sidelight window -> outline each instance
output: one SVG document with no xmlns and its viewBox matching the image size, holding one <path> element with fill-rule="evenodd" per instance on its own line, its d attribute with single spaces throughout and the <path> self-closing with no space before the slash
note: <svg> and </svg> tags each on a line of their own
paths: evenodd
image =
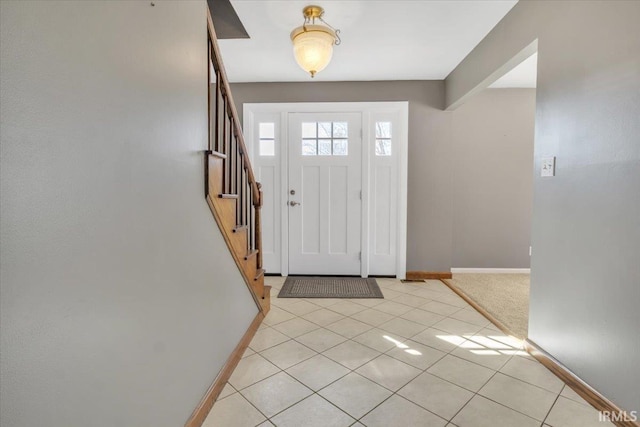
<svg viewBox="0 0 640 427">
<path fill-rule="evenodd" d="M 376 156 L 391 156 L 392 152 L 392 127 L 391 122 L 376 122 L 375 131 L 375 152 Z"/>
<path fill-rule="evenodd" d="M 271 122 L 267 122 L 265 123 L 259 123 L 259 152 L 260 156 L 275 156 L 275 124 Z"/>
</svg>

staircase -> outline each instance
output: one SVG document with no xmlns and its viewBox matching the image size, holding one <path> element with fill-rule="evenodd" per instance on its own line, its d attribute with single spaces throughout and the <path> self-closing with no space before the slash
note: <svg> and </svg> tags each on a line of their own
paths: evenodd
<svg viewBox="0 0 640 427">
<path fill-rule="evenodd" d="M 261 226 L 261 217 L 262 197 L 261 186 L 256 180 L 252 169 L 224 67 L 222 61 L 213 24 L 209 15 L 208 25 L 209 31 L 209 77 L 209 144 L 205 159 L 205 197 L 237 265 L 252 295 L 263 315 L 268 312 L 270 305 L 270 287 L 264 287 L 264 271 L 262 261 Z"/>
</svg>

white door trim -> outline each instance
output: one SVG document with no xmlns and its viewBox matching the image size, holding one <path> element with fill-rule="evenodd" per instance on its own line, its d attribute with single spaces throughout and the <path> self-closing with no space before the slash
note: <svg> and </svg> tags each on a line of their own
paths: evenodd
<svg viewBox="0 0 640 427">
<path fill-rule="evenodd" d="M 396 273 L 397 278 L 404 279 L 406 274 L 407 204 L 408 127 L 408 101 L 396 102 L 300 103 L 247 103 L 243 105 L 243 128 L 245 139 L 252 163 L 254 164 L 254 118 L 256 114 L 263 113 L 280 114 L 280 129 L 288 129 L 288 113 L 357 112 L 362 114 L 363 141 L 371 141 L 371 115 L 375 113 L 394 113 L 400 116 L 400 128 L 394 140 L 398 151 L 397 179 L 398 185 L 397 194 Z M 364 150 L 362 158 L 362 176 L 363 196 L 361 245 L 362 249 L 361 276 L 368 277 L 370 269 L 369 259 L 370 205 L 371 150 Z M 281 218 L 281 275 L 288 276 L 288 215 L 282 211 Z M 287 149 L 280 149 L 281 195 L 287 195 L 287 174 L 288 168 Z M 289 147 L 288 132 L 281 132 L 281 147 Z"/>
</svg>

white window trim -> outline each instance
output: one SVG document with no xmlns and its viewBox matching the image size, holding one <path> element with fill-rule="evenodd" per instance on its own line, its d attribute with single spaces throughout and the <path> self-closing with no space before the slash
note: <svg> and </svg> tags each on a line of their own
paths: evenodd
<svg viewBox="0 0 640 427">
<path fill-rule="evenodd" d="M 252 163 L 254 163 L 254 114 L 263 113 L 280 114 L 280 129 L 288 129 L 288 113 L 358 112 L 362 114 L 362 141 L 372 141 L 371 131 L 372 113 L 395 113 L 400 115 L 400 127 L 393 130 L 393 150 L 398 149 L 398 197 L 397 216 L 396 277 L 403 280 L 406 276 L 407 206 L 408 133 L 408 112 L 409 106 L 407 101 L 394 102 L 304 103 L 244 103 L 243 108 L 243 128 L 245 139 Z M 369 149 L 362 157 L 362 183 L 363 189 L 362 202 L 366 209 L 362 209 L 361 277 L 369 277 L 369 253 L 370 199 L 369 194 L 372 157 Z M 286 277 L 289 271 L 288 260 L 288 220 L 286 215 L 281 215 L 281 274 Z M 287 194 L 288 149 L 280 149 L 281 194 Z M 283 147 L 288 147 L 287 132 L 281 132 L 279 144 Z"/>
</svg>

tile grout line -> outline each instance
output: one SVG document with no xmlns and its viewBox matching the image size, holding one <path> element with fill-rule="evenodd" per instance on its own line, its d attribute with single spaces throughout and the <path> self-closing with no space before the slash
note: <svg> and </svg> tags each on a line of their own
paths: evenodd
<svg viewBox="0 0 640 427">
<path fill-rule="evenodd" d="M 312 393 L 302 399 L 283 409 L 278 412 L 271 417 L 267 417 L 267 420 L 271 422 L 271 419 L 286 411 L 296 405 L 314 395 L 316 395 L 326 401 L 330 404 L 335 407 L 342 412 L 348 415 L 350 418 L 355 419 L 355 418 L 342 409 L 325 398 L 316 391 L 307 386 L 285 371 L 281 371 L 290 376 L 292 379 L 311 391 Z"/>
<path fill-rule="evenodd" d="M 556 397 L 556 398 L 551 406 L 548 411 L 544 419 L 541 424 L 541 426 L 543 426 L 548 418 L 553 409 L 561 396 L 562 390 L 561 390 Z"/>
<path fill-rule="evenodd" d="M 398 396 L 400 398 L 405 400 L 430 413 L 443 420 L 448 424 L 450 421 L 438 414 L 428 409 L 397 393 L 392 391 L 392 394 L 385 399 L 357 420 L 358 423 L 365 417 L 394 396 Z M 401 387 L 397 390 L 399 391 L 422 374 L 419 374 Z"/>
<path fill-rule="evenodd" d="M 490 398 L 480 394 L 480 390 L 487 384 L 497 375 L 498 375 L 499 371 L 496 371 L 483 385 L 482 387 L 478 389 L 467 403 L 460 409 L 456 415 L 462 411 L 470 402 L 474 397 L 479 396 L 495 403 L 510 410 L 517 412 L 521 414 L 537 421 L 536 419 L 513 408 L 507 406 Z"/>
</svg>

